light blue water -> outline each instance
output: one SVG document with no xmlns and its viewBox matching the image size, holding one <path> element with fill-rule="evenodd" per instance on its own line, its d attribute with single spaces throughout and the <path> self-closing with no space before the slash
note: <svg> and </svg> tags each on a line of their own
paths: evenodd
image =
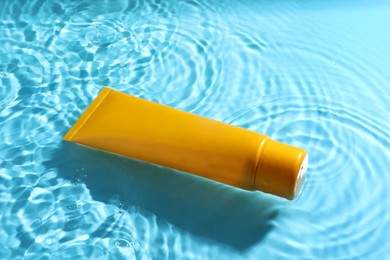
<svg viewBox="0 0 390 260">
<path fill-rule="evenodd" d="M 227 0 L 139 1 L 2 0 L 0 8 L 0 259 L 331 259 L 390 259 L 390 3 L 386 1 L 239 1 Z M 302 193 L 292 202 L 258 192 L 248 192 L 152 165 L 63 142 L 61 138 L 104 85 L 127 93 L 270 135 L 275 139 L 308 149 L 310 165 Z"/>
</svg>

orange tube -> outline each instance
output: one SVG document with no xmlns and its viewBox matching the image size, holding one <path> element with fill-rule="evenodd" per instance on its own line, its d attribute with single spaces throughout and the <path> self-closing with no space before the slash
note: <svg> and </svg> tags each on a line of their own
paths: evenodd
<svg viewBox="0 0 390 260">
<path fill-rule="evenodd" d="M 306 171 L 308 160 L 307 153 L 302 149 L 275 141 L 264 135 L 248 130 L 185 112 L 166 106 L 141 99 L 105 87 L 63 138 L 65 140 L 104 150 L 201 176 L 247 190 L 259 190 L 289 199 L 293 199 L 299 192 Z"/>
</svg>

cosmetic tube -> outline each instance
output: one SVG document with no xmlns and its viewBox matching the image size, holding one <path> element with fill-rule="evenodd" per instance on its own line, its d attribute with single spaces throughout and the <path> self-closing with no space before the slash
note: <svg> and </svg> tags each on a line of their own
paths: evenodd
<svg viewBox="0 0 390 260">
<path fill-rule="evenodd" d="M 280 196 L 291 200 L 298 194 L 305 175 L 308 162 L 308 155 L 303 149 L 279 142 L 256 132 L 203 117 L 139 98 L 105 87 L 62 139 L 91 147 L 187 172 L 246 190 L 258 190 Z"/>
</svg>

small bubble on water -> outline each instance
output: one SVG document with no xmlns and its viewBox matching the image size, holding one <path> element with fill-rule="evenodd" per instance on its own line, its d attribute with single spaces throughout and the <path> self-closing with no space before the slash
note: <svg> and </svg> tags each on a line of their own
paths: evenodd
<svg viewBox="0 0 390 260">
<path fill-rule="evenodd" d="M 128 241 L 124 240 L 116 240 L 114 244 L 116 246 L 114 247 L 121 248 L 127 248 L 132 249 L 132 247 L 130 243 Z"/>
<path fill-rule="evenodd" d="M 81 207 L 81 204 L 79 203 L 78 203 L 71 205 L 67 206 L 67 209 L 70 210 L 75 210 Z"/>
</svg>

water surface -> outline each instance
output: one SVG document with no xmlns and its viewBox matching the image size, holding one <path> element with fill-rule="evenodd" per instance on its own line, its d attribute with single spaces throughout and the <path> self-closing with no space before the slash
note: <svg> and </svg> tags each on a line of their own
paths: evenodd
<svg viewBox="0 0 390 260">
<path fill-rule="evenodd" d="M 390 72 L 390 4 L 386 1 L 239 1 L 227 0 L 139 1 L 3 0 L 0 6 L 0 194 L 0 258 L 9 259 L 343 259 L 390 259 L 390 136 Z M 133 95 L 266 134 L 278 140 L 305 148 L 310 153 L 310 166 L 301 194 L 292 202 L 258 192 L 248 192 L 160 167 L 63 142 L 62 137 L 104 85 Z"/>
</svg>

